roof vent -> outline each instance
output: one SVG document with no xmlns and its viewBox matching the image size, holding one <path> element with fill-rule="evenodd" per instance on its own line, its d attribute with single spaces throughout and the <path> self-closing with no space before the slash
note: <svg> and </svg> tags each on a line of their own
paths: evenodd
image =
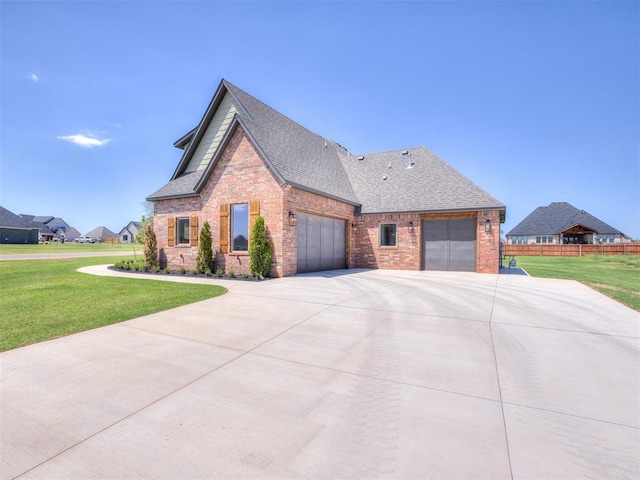
<svg viewBox="0 0 640 480">
<path fill-rule="evenodd" d="M 402 155 L 408 155 L 409 153 L 409 151 L 407 150 L 403 150 L 402 153 Z"/>
<path fill-rule="evenodd" d="M 364 156 L 359 156 L 358 159 L 360 161 L 364 160 Z"/>
</svg>

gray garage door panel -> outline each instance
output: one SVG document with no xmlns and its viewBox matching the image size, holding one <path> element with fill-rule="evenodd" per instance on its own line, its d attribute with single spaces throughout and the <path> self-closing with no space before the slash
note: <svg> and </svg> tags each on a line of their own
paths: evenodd
<svg viewBox="0 0 640 480">
<path fill-rule="evenodd" d="M 298 212 L 297 217 L 297 273 L 346 268 L 346 236 L 345 221 Z"/>
<path fill-rule="evenodd" d="M 462 219 L 460 220 L 424 220 L 423 225 L 424 255 L 424 268 L 427 270 L 476 271 L 476 219 Z"/>
</svg>

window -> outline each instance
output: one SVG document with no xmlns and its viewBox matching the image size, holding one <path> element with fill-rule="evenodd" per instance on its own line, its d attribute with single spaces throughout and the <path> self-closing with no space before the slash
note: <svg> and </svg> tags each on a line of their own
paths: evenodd
<svg viewBox="0 0 640 480">
<path fill-rule="evenodd" d="M 123 242 L 128 242 L 128 235 L 124 234 L 123 237 Z"/>
<path fill-rule="evenodd" d="M 199 221 L 197 216 L 192 216 L 190 217 L 169 217 L 167 220 L 167 234 L 168 246 L 185 245 L 198 247 L 198 225 Z"/>
<path fill-rule="evenodd" d="M 176 218 L 176 244 L 190 244 L 190 223 L 188 217 L 181 218 Z"/>
<path fill-rule="evenodd" d="M 249 211 L 248 204 L 236 204 L 231 206 L 231 229 L 232 251 L 248 251 L 249 233 Z"/>
<path fill-rule="evenodd" d="M 380 246 L 397 246 L 396 233 L 397 224 L 380 224 Z"/>
<path fill-rule="evenodd" d="M 528 244 L 528 236 L 519 236 L 515 235 L 511 237 L 511 243 L 514 244 Z"/>
</svg>

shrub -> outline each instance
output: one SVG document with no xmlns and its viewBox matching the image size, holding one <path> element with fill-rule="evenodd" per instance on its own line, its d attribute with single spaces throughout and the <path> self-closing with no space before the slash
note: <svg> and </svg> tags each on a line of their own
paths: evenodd
<svg viewBox="0 0 640 480">
<path fill-rule="evenodd" d="M 228 276 L 231 278 L 235 278 L 235 273 L 231 268 L 228 273 Z"/>
<path fill-rule="evenodd" d="M 187 274 L 186 273 L 186 269 L 182 264 L 180 267 L 180 273 L 183 275 Z"/>
<path fill-rule="evenodd" d="M 153 270 L 155 273 L 159 273 L 161 270 L 160 266 L 158 265 L 156 265 L 153 269 Z"/>
<path fill-rule="evenodd" d="M 268 242 L 266 229 L 263 216 L 259 216 L 254 223 L 251 235 L 251 243 L 249 251 L 249 267 L 251 274 L 258 278 L 262 278 L 269 275 L 271 265 L 272 251 L 272 244 Z"/>
<path fill-rule="evenodd" d="M 224 275 L 224 271 L 220 268 L 217 268 L 215 274 L 216 272 L 216 276 L 220 278 L 221 277 Z"/>
<path fill-rule="evenodd" d="M 206 269 L 205 267 L 204 273 L 206 277 L 208 277 L 212 275 L 212 273 L 211 269 L 207 267 Z"/>
<path fill-rule="evenodd" d="M 191 270 L 192 275 L 197 276 L 199 272 L 200 271 L 196 268 L 195 268 Z"/>
<path fill-rule="evenodd" d="M 246 273 L 245 272 L 242 276 L 245 280 L 249 278 L 250 276 L 250 275 Z"/>
<path fill-rule="evenodd" d="M 147 223 L 145 226 L 144 235 L 144 242 L 143 251 L 146 264 L 149 268 L 154 268 L 159 265 L 158 258 L 158 254 L 157 241 L 155 233 L 151 224 Z"/>
<path fill-rule="evenodd" d="M 206 270 L 213 271 L 214 263 L 212 247 L 212 237 L 209 223 L 205 222 L 201 230 L 198 245 L 198 252 L 196 260 L 196 269 L 200 272 L 206 274 Z"/>
<path fill-rule="evenodd" d="M 171 269 L 168 267 L 167 266 L 164 270 L 165 275 L 166 274 L 170 274 L 171 273 Z"/>
</svg>

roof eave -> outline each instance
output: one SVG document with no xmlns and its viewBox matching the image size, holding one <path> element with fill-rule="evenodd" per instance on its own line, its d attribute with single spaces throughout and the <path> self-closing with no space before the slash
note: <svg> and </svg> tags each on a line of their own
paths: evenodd
<svg viewBox="0 0 640 480">
<path fill-rule="evenodd" d="M 194 128 L 174 142 L 173 145 L 175 147 L 184 150 L 188 145 L 193 137 L 194 134 L 198 127 L 194 127 Z"/>
<path fill-rule="evenodd" d="M 355 207 L 361 207 L 361 204 L 352 200 L 347 199 L 336 196 L 329 193 L 325 192 L 303 185 L 293 182 L 289 181 L 285 181 L 286 184 L 297 189 L 318 195 L 345 203 L 346 203 Z"/>
<path fill-rule="evenodd" d="M 185 198 L 200 197 L 199 193 L 189 193 L 169 195 L 157 196 L 152 196 L 146 197 L 146 200 L 152 202 L 175 199 Z"/>
<path fill-rule="evenodd" d="M 220 83 L 201 120 L 198 125 L 194 130 L 187 147 L 171 179 L 173 180 L 180 176 L 180 175 L 188 165 L 196 149 L 213 117 L 227 90 L 224 79 Z M 179 141 L 185 138 L 183 137 L 177 141 Z M 188 134 L 184 136 L 190 136 Z"/>
</svg>

